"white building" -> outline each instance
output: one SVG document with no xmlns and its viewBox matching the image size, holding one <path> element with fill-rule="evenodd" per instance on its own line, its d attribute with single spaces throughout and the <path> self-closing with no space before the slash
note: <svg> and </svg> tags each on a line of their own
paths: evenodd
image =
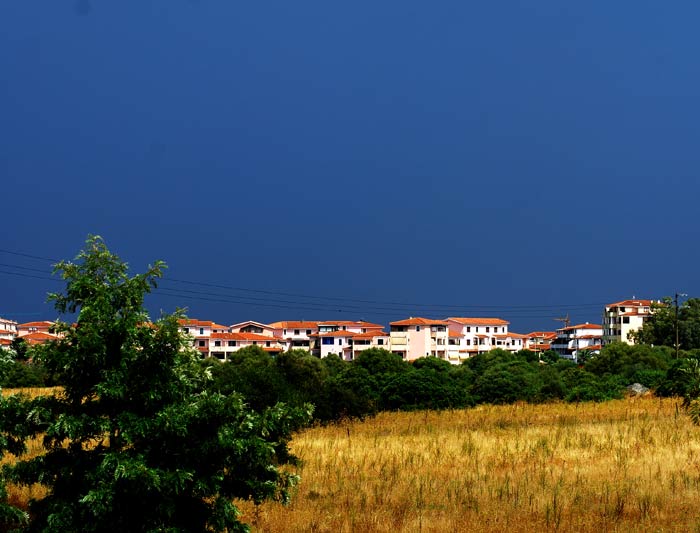
<svg viewBox="0 0 700 533">
<path fill-rule="evenodd" d="M 493 349 L 498 348 L 508 351 L 516 352 L 525 348 L 526 335 L 520 334 L 508 331 L 509 321 L 498 318 L 454 317 L 446 318 L 450 331 L 462 336 L 462 350 L 466 357 L 487 352 Z"/>
<path fill-rule="evenodd" d="M 600 351 L 602 343 L 603 331 L 602 326 L 587 323 L 556 329 L 557 336 L 551 345 L 551 349 L 555 351 L 562 357 L 577 361 L 580 352 L 585 351 L 596 353 Z"/>
<path fill-rule="evenodd" d="M 652 303 L 660 303 L 651 300 L 639 299 L 630 299 L 606 305 L 603 315 L 603 344 L 609 344 L 616 341 L 631 344 L 636 344 L 630 334 L 641 329 L 653 312 Z"/>
</svg>

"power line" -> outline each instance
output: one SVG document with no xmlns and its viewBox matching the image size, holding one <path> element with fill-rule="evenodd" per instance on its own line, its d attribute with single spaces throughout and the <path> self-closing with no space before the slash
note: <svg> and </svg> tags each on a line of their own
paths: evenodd
<svg viewBox="0 0 700 533">
<path fill-rule="evenodd" d="M 292 304 L 297 310 L 301 308 L 323 310 L 327 308 L 335 308 L 337 304 L 326 304 L 319 302 L 280 300 L 279 296 L 337 302 L 340 307 L 385 315 L 379 311 L 391 311 L 395 313 L 407 313 L 418 309 L 437 314 L 457 314 L 468 310 L 475 312 L 480 310 L 504 313 L 523 313 L 517 318 L 536 318 L 530 313 L 544 313 L 550 310 L 587 311 L 591 308 L 600 308 L 605 303 L 554 304 L 544 305 L 493 305 L 465 304 L 459 305 L 428 303 L 414 303 L 359 299 L 347 297 L 312 295 L 273 290 L 256 289 L 175 278 L 162 278 L 159 282 L 168 282 L 215 288 L 224 290 L 267 295 L 277 297 L 271 298 L 225 294 L 161 287 L 161 290 L 170 290 L 170 296 L 178 294 L 185 298 L 185 293 L 190 295 L 213 296 L 219 298 L 229 298 L 223 302 L 253 305 L 264 305 L 278 307 L 282 304 Z M 0 252 L 22 257 L 55 262 L 52 258 L 0 248 Z M 35 272 L 46 272 L 45 270 L 19 265 L 0 263 L 0 265 L 17 270 Z M 14 272 L 0 271 L 0 274 L 12 275 L 57 281 L 62 281 L 55 278 L 47 278 Z M 352 303 L 365 304 L 359 306 Z"/>
</svg>

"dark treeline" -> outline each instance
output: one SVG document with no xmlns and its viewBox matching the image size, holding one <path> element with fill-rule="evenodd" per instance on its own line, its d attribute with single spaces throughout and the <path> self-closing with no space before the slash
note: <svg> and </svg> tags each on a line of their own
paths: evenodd
<svg viewBox="0 0 700 533">
<path fill-rule="evenodd" d="M 239 350 L 228 363 L 209 358 L 201 363 L 212 373 L 211 388 L 222 393 L 239 392 L 256 411 L 283 401 L 297 406 L 307 402 L 314 404 L 316 421 L 326 422 L 348 417 L 362 417 L 386 410 L 446 409 L 469 407 L 482 403 L 500 404 L 521 401 L 531 402 L 562 401 L 601 401 L 622 397 L 630 384 L 639 383 L 663 396 L 686 394 L 690 378 L 685 370 L 689 361 L 700 360 L 700 351 L 682 352 L 678 360 L 674 360 L 674 351 L 669 347 L 632 346 L 617 343 L 604 347 L 600 354 L 584 358 L 578 363 L 561 358 L 552 351 L 539 355 L 530 351 L 511 353 L 498 349 L 467 359 L 459 366 L 431 356 L 408 363 L 384 349 L 365 350 L 352 362 L 344 361 L 335 355 L 320 359 L 302 350 L 295 350 L 273 357 L 255 346 Z"/>
<path fill-rule="evenodd" d="M 372 349 L 364 351 L 351 363 L 334 355 L 321 359 L 303 350 L 293 350 L 273 357 L 257 346 L 246 347 L 235 353 L 227 363 L 208 358 L 201 362 L 202 369 L 211 374 L 209 389 L 226 394 L 239 392 L 251 408 L 258 412 L 282 402 L 295 406 L 311 403 L 315 406 L 315 419 L 322 423 L 349 417 L 363 417 L 387 410 L 444 409 L 469 407 L 482 403 L 500 404 L 521 401 L 531 402 L 562 401 L 601 401 L 622 397 L 630 384 L 639 383 L 661 396 L 685 396 L 693 378 L 686 369 L 695 361 L 700 361 L 700 350 L 682 351 L 676 360 L 673 348 L 615 343 L 604 347 L 599 354 L 581 356 L 578 363 L 560 357 L 552 351 L 539 355 L 528 350 L 512 353 L 498 349 L 467 359 L 459 366 L 431 356 L 408 363 L 386 350 Z M 25 347 L 17 343 L 13 352 L 8 351 L 0 370 L 0 384 L 5 387 L 46 386 L 60 384 L 60 377 L 52 376 L 29 357 Z"/>
</svg>

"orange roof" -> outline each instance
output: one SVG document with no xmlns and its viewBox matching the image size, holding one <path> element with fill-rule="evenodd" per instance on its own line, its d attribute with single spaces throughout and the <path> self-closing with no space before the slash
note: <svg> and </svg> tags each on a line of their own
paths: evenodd
<svg viewBox="0 0 700 533">
<path fill-rule="evenodd" d="M 319 323 L 323 323 L 324 322 L 312 321 L 278 321 L 270 324 L 270 326 L 276 329 L 310 329 L 317 328 Z"/>
<path fill-rule="evenodd" d="M 364 328 L 377 329 L 381 329 L 384 327 L 381 325 L 368 322 L 364 321 L 344 321 L 332 321 L 322 322 L 318 324 L 323 324 L 344 326 Z"/>
<path fill-rule="evenodd" d="M 551 349 L 551 344 L 543 343 L 541 344 L 536 344 L 530 345 L 530 349 L 538 350 L 542 350 L 545 351 Z"/>
<path fill-rule="evenodd" d="M 590 324 L 586 323 L 584 324 L 580 324 L 563 328 L 562 328 L 557 331 L 562 331 L 580 329 L 602 329 L 601 325 Z"/>
<path fill-rule="evenodd" d="M 271 326 L 266 324 L 250 320 L 249 321 L 245 321 L 240 323 L 233 324 L 228 327 L 233 328 L 239 328 L 244 327 L 247 325 L 253 325 L 258 326 L 262 328 L 273 329 Z"/>
<path fill-rule="evenodd" d="M 624 306 L 622 307 L 631 306 L 643 306 L 650 307 L 654 300 L 642 299 L 629 299 L 609 304 L 605 307 L 615 307 Z"/>
<path fill-rule="evenodd" d="M 38 328 L 42 327 L 46 327 L 46 328 L 50 327 L 54 325 L 54 323 L 50 321 L 34 321 L 36 322 L 31 322 L 20 324 L 17 325 L 18 329 Z"/>
<path fill-rule="evenodd" d="M 455 332 L 451 330 L 448 330 L 448 337 L 453 338 L 462 338 L 463 336 L 462 334 Z"/>
<path fill-rule="evenodd" d="M 574 337 L 577 339 L 593 339 L 600 338 L 603 336 L 599 335 L 582 335 Z"/>
<path fill-rule="evenodd" d="M 507 325 L 510 323 L 505 320 L 497 318 L 481 318 L 459 317 L 450 317 L 446 320 L 459 323 L 464 325 L 485 326 L 494 326 Z"/>
<path fill-rule="evenodd" d="M 556 337 L 556 332 L 550 331 L 536 331 L 534 332 L 528 333 L 526 336 L 530 338 L 534 338 L 541 337 L 546 339 L 548 338 L 552 338 L 552 339 Z"/>
<path fill-rule="evenodd" d="M 345 330 L 338 330 L 336 331 L 331 331 L 314 333 L 309 336 L 315 337 L 354 337 L 360 334 L 352 332 Z"/>
<path fill-rule="evenodd" d="M 592 345 L 584 347 L 579 348 L 578 351 L 593 350 L 601 350 L 602 348 L 603 347 L 599 344 L 594 344 L 596 345 Z"/>
<path fill-rule="evenodd" d="M 389 337 L 389 334 L 383 331 L 369 331 L 365 333 L 356 333 L 353 338 L 358 339 L 369 339 L 377 337 Z"/>
<path fill-rule="evenodd" d="M 34 332 L 19 336 L 19 338 L 31 345 L 42 344 L 49 341 L 59 339 L 56 335 L 36 331 L 38 332 Z"/>
<path fill-rule="evenodd" d="M 195 319 L 178 319 L 178 323 L 182 326 L 187 327 L 211 327 L 215 325 L 215 323 L 211 321 L 203 321 Z M 219 326 L 224 328 L 227 326 Z"/>
<path fill-rule="evenodd" d="M 434 325 L 442 325 L 446 326 L 449 324 L 445 321 L 441 320 L 428 319 L 419 317 L 411 317 L 411 318 L 399 321 L 391 322 L 390 325 L 402 326 L 421 325 L 429 326 Z"/>
<path fill-rule="evenodd" d="M 224 332 L 220 333 L 211 333 L 211 339 L 216 340 L 216 339 L 227 340 L 254 341 L 275 341 L 276 339 L 272 337 L 259 334 L 251 333 L 237 332 L 235 333 Z"/>
<path fill-rule="evenodd" d="M 12 340 L 8 339 L 0 338 L 0 345 L 3 345 L 7 346 L 12 344 Z"/>
</svg>

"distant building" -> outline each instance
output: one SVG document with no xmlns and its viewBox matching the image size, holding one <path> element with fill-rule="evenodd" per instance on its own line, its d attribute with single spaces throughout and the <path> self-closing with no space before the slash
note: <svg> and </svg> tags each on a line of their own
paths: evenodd
<svg viewBox="0 0 700 533">
<path fill-rule="evenodd" d="M 196 319 L 187 318 L 178 320 L 181 331 L 186 334 L 192 337 L 193 346 L 199 351 L 203 358 L 210 356 L 210 342 L 212 334 L 217 333 L 224 333 L 229 331 L 229 327 L 210 321 L 204 321 Z"/>
<path fill-rule="evenodd" d="M 411 318 L 390 323 L 391 351 L 407 361 L 411 361 L 425 357 L 436 357 L 447 360 L 448 335 L 447 320 L 435 320 L 427 318 Z"/>
<path fill-rule="evenodd" d="M 389 335 L 383 331 L 383 326 L 363 321 L 329 321 L 318 323 L 318 332 L 310 335 L 316 339 L 314 355 L 324 358 L 331 354 L 335 354 L 346 360 L 353 360 L 359 352 L 371 348 L 389 348 Z"/>
<path fill-rule="evenodd" d="M 653 312 L 652 303 L 658 303 L 651 300 L 641 299 L 630 299 L 606 305 L 603 315 L 603 344 L 609 344 L 616 341 L 634 345 L 635 341 L 630 334 L 641 329 Z"/>
<path fill-rule="evenodd" d="M 485 353 L 493 349 L 498 348 L 513 352 L 525 349 L 526 336 L 521 334 L 508 331 L 509 322 L 499 318 L 451 317 L 446 319 L 451 332 L 455 333 L 462 337 L 462 343 L 460 359 L 481 353 Z"/>
<path fill-rule="evenodd" d="M 525 335 L 526 339 L 525 342 L 525 349 L 538 353 L 544 352 L 550 350 L 552 341 L 557 338 L 557 333 L 553 331 L 534 331 L 536 332 L 531 332 Z"/>
<path fill-rule="evenodd" d="M 602 344 L 603 328 L 599 325 L 586 323 L 562 328 L 556 330 L 557 336 L 552 342 L 551 349 L 558 353 L 562 357 L 577 361 L 580 352 L 585 351 L 595 353 L 599 352 Z"/>
<path fill-rule="evenodd" d="M 14 321 L 2 318 L 0 318 L 0 347 L 5 346 L 11 345 L 12 341 L 17 337 L 18 333 L 17 327 L 18 323 Z"/>
</svg>

